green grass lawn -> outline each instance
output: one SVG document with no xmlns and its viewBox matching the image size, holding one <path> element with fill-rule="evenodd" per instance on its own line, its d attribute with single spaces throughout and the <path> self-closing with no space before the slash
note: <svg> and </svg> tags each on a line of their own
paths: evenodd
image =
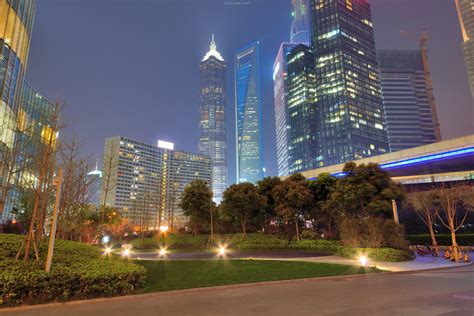
<svg viewBox="0 0 474 316">
<path fill-rule="evenodd" d="M 355 274 L 376 272 L 376 268 L 366 268 L 335 264 L 300 262 L 263 260 L 170 260 L 168 261 L 135 261 L 147 269 L 147 280 L 144 288 L 140 290 L 140 293 L 153 292 L 222 285 L 293 279 L 329 276 Z"/>
</svg>

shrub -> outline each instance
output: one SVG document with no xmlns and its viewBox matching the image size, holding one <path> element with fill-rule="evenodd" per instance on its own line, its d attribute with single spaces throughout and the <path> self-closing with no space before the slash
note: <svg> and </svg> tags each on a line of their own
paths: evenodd
<svg viewBox="0 0 474 316">
<path fill-rule="evenodd" d="M 318 238 L 317 234 L 314 230 L 308 229 L 304 229 L 301 233 L 301 239 L 306 240 L 314 240 Z"/>
<path fill-rule="evenodd" d="M 14 258 L 25 236 L 0 234 L 0 252 L 5 256 L 0 257 L 0 306 L 23 304 L 44 303 L 57 300 L 82 299 L 103 296 L 121 295 L 130 293 L 144 285 L 145 277 L 145 269 L 140 266 L 119 258 L 102 256 L 98 248 L 88 245 L 69 241 L 57 240 L 54 254 L 52 269 L 48 274 L 44 270 L 44 263 L 47 247 L 46 240 L 39 245 L 40 255 L 40 261 L 15 261 Z"/>
<path fill-rule="evenodd" d="M 409 250 L 404 250 L 389 248 L 360 248 L 344 247 L 340 247 L 337 254 L 341 256 L 353 259 L 358 259 L 360 255 L 364 255 L 373 260 L 383 262 L 395 262 L 413 260 L 414 256 L 413 252 Z"/>
<path fill-rule="evenodd" d="M 133 248 L 140 249 L 155 249 L 159 248 L 159 243 L 157 239 L 153 237 L 149 237 L 151 238 L 144 238 L 143 240 L 140 238 L 139 238 L 132 240 L 131 244 Z"/>
<path fill-rule="evenodd" d="M 406 237 L 410 243 L 410 244 L 415 245 L 431 245 L 431 238 L 429 234 L 423 234 L 421 235 L 407 235 Z M 470 246 L 474 245 L 474 234 L 456 234 L 456 239 L 458 244 L 464 246 Z M 449 234 L 437 234 L 436 239 L 439 245 L 447 246 L 452 244 L 451 235 Z"/>
<path fill-rule="evenodd" d="M 390 220 L 386 220 L 372 217 L 360 219 L 350 217 L 346 217 L 342 221 L 340 228 L 341 241 L 343 245 L 353 247 L 372 248 L 387 247 L 399 249 L 408 249 L 408 244 L 404 237 L 404 231 L 403 226 L 397 224 Z"/>
</svg>

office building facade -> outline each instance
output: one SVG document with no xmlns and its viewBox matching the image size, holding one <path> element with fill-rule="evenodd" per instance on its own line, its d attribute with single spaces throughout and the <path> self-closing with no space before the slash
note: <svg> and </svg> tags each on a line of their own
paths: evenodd
<svg viewBox="0 0 474 316">
<path fill-rule="evenodd" d="M 367 0 L 313 0 L 311 9 L 312 33 L 312 43 L 315 59 L 317 97 L 319 140 L 320 153 L 322 165 L 330 165 L 388 152 L 389 148 L 384 118 L 381 91 L 370 6 Z"/>
<path fill-rule="evenodd" d="M 23 87 L 27 64 L 31 34 L 36 6 L 34 0 L 18 1 L 4 0 L 0 0 L 0 156 L 2 163 L 0 163 L 0 219 L 9 219 L 11 206 L 10 196 L 12 192 L 9 188 L 13 185 L 17 185 L 18 177 L 11 179 L 4 158 L 13 149 L 15 142 L 17 120 L 17 116 L 20 105 L 21 91 Z"/>
<path fill-rule="evenodd" d="M 470 0 L 455 0 L 456 7 L 460 24 L 462 36 L 463 41 L 462 46 L 466 68 L 470 85 L 472 95 L 474 100 L 474 1 Z"/>
<path fill-rule="evenodd" d="M 137 230 L 150 230 L 165 226 L 175 230 L 186 227 L 187 221 L 179 205 L 181 195 L 187 185 L 193 180 L 202 180 L 211 183 L 211 159 L 206 156 L 175 150 L 173 144 L 167 142 L 159 141 L 158 146 L 145 143 L 125 137 L 112 137 L 106 139 L 104 149 L 101 200 L 105 205 L 118 208 L 126 220 Z"/>
<path fill-rule="evenodd" d="M 289 174 L 288 157 L 288 94 L 287 71 L 287 58 L 292 49 L 299 44 L 285 42 L 281 44 L 273 66 L 273 77 L 275 112 L 276 139 L 277 153 L 277 158 L 278 176 L 285 176 Z"/>
<path fill-rule="evenodd" d="M 236 124 L 236 174 L 238 183 L 245 182 L 255 183 L 263 178 L 263 162 L 262 141 L 261 118 L 261 102 L 260 87 L 259 42 L 256 42 L 238 51 L 235 56 L 235 102 Z"/>
<path fill-rule="evenodd" d="M 199 153 L 210 157 L 212 161 L 212 188 L 214 201 L 219 204 L 222 199 L 222 195 L 227 186 L 227 151 L 226 128 L 226 63 L 217 49 L 213 34 L 209 52 L 208 50 L 200 64 L 200 130 Z"/>
<path fill-rule="evenodd" d="M 437 120 L 432 119 L 437 114 L 432 112 L 430 104 L 429 86 L 426 80 L 421 50 L 378 50 L 378 55 L 383 101 L 389 141 L 391 151 L 397 151 L 432 143 L 437 141 L 436 124 Z"/>
<path fill-rule="evenodd" d="M 316 82 L 314 62 L 314 56 L 311 48 L 302 43 L 291 50 L 287 60 L 288 104 L 288 162 L 290 174 L 312 169 L 321 166 L 321 158 L 319 154 L 317 127 L 318 127 L 318 115 L 316 105 Z"/>
</svg>

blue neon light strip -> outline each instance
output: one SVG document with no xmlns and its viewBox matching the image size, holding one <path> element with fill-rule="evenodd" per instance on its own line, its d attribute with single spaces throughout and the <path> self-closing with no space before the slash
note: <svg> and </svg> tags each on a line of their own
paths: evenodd
<svg viewBox="0 0 474 316">
<path fill-rule="evenodd" d="M 425 162 L 437 160 L 463 155 L 470 154 L 474 153 L 474 147 L 470 147 L 472 148 L 468 148 L 452 151 L 426 156 L 399 161 L 391 163 L 387 163 L 379 166 L 383 169 L 385 169 L 403 166 Z"/>
</svg>

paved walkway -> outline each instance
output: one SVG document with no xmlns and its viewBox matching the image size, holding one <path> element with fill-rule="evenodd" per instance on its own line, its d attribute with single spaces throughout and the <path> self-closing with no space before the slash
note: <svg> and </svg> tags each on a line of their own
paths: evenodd
<svg viewBox="0 0 474 316">
<path fill-rule="evenodd" d="M 274 316 L 285 315 L 349 315 L 353 316 L 364 315 L 419 315 L 470 316 L 474 315 L 474 265 L 452 269 L 403 273 L 387 273 L 288 281 L 228 286 L 176 291 L 84 301 L 7 309 L 0 309 L 0 315 L 5 316 L 15 315 L 30 316 L 56 316 L 63 315 L 74 316 L 78 315 L 97 316 L 112 315 L 116 316 L 167 315 L 270 315 Z"/>
<path fill-rule="evenodd" d="M 368 266 L 375 266 L 380 269 L 395 272 L 417 271 L 426 270 L 467 266 L 472 263 L 457 262 L 459 263 L 452 262 L 440 257 L 423 256 L 425 257 L 417 256 L 414 261 L 396 262 L 378 262 L 369 260 L 367 263 Z M 265 260 L 290 260 L 310 262 L 330 263 L 352 265 L 362 265 L 360 261 L 345 258 L 337 256 L 319 256 L 321 257 L 300 258 L 278 259 L 268 258 Z M 474 254 L 470 253 L 472 259 Z"/>
</svg>

